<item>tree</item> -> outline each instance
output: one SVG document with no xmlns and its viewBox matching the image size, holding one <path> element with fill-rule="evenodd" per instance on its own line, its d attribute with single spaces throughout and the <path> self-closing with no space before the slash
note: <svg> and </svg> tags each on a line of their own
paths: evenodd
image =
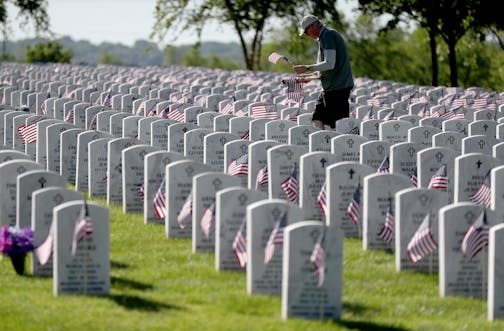
<svg viewBox="0 0 504 331">
<path fill-rule="evenodd" d="M 26 47 L 26 62 L 30 63 L 35 62 L 67 63 L 70 63 L 73 53 L 71 50 L 62 51 L 62 46 L 59 42 L 55 41 L 48 41 L 46 42 L 41 42 L 37 43 L 31 48 L 28 44 Z"/>
<path fill-rule="evenodd" d="M 448 53 L 450 68 L 450 81 L 452 86 L 458 86 L 458 77 L 456 51 L 456 46 L 459 40 L 469 31 L 476 31 L 482 33 L 484 29 L 502 29 L 504 24 L 498 14 L 503 12 L 497 9 L 494 1 L 488 0 L 469 0 L 465 1 L 453 0 L 359 0 L 360 8 L 365 11 L 377 14 L 387 13 L 393 15 L 387 24 L 388 28 L 395 27 L 402 19 L 402 15 L 405 14 L 414 19 L 429 32 L 431 44 L 432 78 L 433 85 L 437 85 L 437 70 L 436 35 L 440 35 L 448 47 Z"/>
</svg>

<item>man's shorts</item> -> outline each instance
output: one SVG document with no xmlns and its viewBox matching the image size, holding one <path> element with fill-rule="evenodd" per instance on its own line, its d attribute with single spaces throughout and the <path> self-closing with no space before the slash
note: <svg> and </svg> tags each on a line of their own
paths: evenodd
<svg viewBox="0 0 504 331">
<path fill-rule="evenodd" d="M 312 120 L 318 120 L 325 124 L 330 126 L 331 128 L 335 128 L 335 122 L 340 119 L 345 118 L 349 116 L 349 104 L 348 100 L 350 95 L 351 88 L 342 89 L 329 91 L 322 91 L 319 96 L 315 107 L 313 115 Z"/>
</svg>

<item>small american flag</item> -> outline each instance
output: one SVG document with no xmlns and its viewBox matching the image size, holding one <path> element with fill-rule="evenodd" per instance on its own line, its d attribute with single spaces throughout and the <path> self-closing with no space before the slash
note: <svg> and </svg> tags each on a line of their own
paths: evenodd
<svg viewBox="0 0 504 331">
<path fill-rule="evenodd" d="M 110 108 L 112 105 L 112 91 L 109 91 L 105 96 L 104 100 L 102 101 L 102 105 Z"/>
<path fill-rule="evenodd" d="M 292 63 L 290 59 L 288 58 L 287 57 L 275 52 L 272 52 L 268 57 L 268 61 L 271 63 L 275 64 L 281 59 L 283 59 L 289 63 Z"/>
<path fill-rule="evenodd" d="M 272 104 L 256 104 L 251 107 L 252 118 L 253 117 L 259 119 L 277 119 L 278 117 L 276 110 L 276 106 Z"/>
<path fill-rule="evenodd" d="M 143 183 L 139 183 L 137 184 L 136 185 L 136 190 L 138 194 L 138 195 L 141 199 L 143 202 L 145 193 L 144 186 L 144 184 Z"/>
<path fill-rule="evenodd" d="M 325 181 L 319 193 L 317 198 L 317 202 L 322 211 L 323 215 L 326 216 L 327 214 L 326 192 L 327 188 L 327 181 Z"/>
<path fill-rule="evenodd" d="M 192 199 L 193 201 L 192 195 L 192 191 L 187 197 L 181 210 L 177 218 L 177 221 L 180 228 L 183 229 L 191 222 L 192 218 Z"/>
<path fill-rule="evenodd" d="M 177 108 L 171 108 L 173 109 L 169 111 L 167 115 L 167 118 L 173 120 L 180 122 L 184 122 L 185 119 L 184 112 Z"/>
<path fill-rule="evenodd" d="M 461 247 L 462 251 L 469 259 L 473 259 L 478 253 L 488 246 L 489 228 L 487 223 L 485 211 L 483 210 L 482 212 L 476 220 L 471 226 L 465 234 L 462 243 Z"/>
<path fill-rule="evenodd" d="M 448 185 L 447 171 L 447 167 L 444 163 L 436 172 L 431 178 L 431 179 L 428 186 L 429 189 L 447 189 Z"/>
<path fill-rule="evenodd" d="M 360 181 L 354 193 L 353 194 L 352 199 L 347 209 L 347 212 L 351 220 L 357 225 L 359 224 L 359 220 L 361 212 L 360 211 Z"/>
<path fill-rule="evenodd" d="M 231 100 L 227 100 L 223 107 L 220 109 L 220 113 L 225 114 L 232 114 L 233 112 L 234 107 L 233 106 L 233 100 L 229 99 Z"/>
<path fill-rule="evenodd" d="M 208 238 L 209 238 L 211 234 L 215 229 L 215 223 L 216 205 L 214 201 L 208 208 L 206 208 L 200 220 L 201 228 L 207 239 Z"/>
<path fill-rule="evenodd" d="M 315 272 L 318 275 L 318 287 L 322 287 L 324 283 L 325 277 L 326 262 L 325 239 L 326 233 L 326 229 L 324 226 L 324 231 L 320 235 L 314 247 L 310 259 L 310 263 L 314 264 Z"/>
<path fill-rule="evenodd" d="M 248 154 L 243 154 L 243 155 L 232 161 L 229 165 L 227 171 L 229 175 L 235 176 L 244 175 L 248 175 Z"/>
<path fill-rule="evenodd" d="M 257 190 L 263 185 L 268 184 L 268 168 L 266 164 L 263 168 L 261 168 L 257 174 L 256 179 L 256 190 Z"/>
<path fill-rule="evenodd" d="M 42 244 L 35 248 L 34 253 L 36 254 L 37 258 L 39 261 L 40 265 L 45 265 L 49 260 L 49 259 L 53 252 L 54 234 L 54 224 L 52 224 L 49 233 L 47 237 Z"/>
<path fill-rule="evenodd" d="M 249 140 L 249 131 L 245 132 L 240 138 L 240 139 L 245 140 Z"/>
<path fill-rule="evenodd" d="M 290 77 L 282 80 L 282 83 L 287 86 L 287 99 L 291 101 L 298 102 L 305 98 L 304 97 L 303 84 L 295 77 Z"/>
<path fill-rule="evenodd" d="M 381 163 L 378 169 L 377 168 L 377 173 L 388 173 L 390 172 L 389 167 L 389 156 L 386 156 Z"/>
<path fill-rule="evenodd" d="M 166 107 L 160 110 L 157 115 L 158 118 L 165 118 L 169 117 L 167 115 L 169 110 L 169 106 L 166 106 Z"/>
<path fill-rule="evenodd" d="M 395 120 L 396 119 L 395 115 L 395 111 L 393 110 L 388 113 L 387 114 L 383 119 L 383 121 Z"/>
<path fill-rule="evenodd" d="M 411 175 L 410 174 L 410 179 L 413 186 L 416 187 L 418 186 L 417 169 L 417 167 L 415 167 Z"/>
<path fill-rule="evenodd" d="M 391 199 L 389 203 L 389 208 L 386 214 L 386 217 L 385 222 L 382 228 L 378 234 L 378 236 L 389 244 L 391 243 L 395 225 L 394 224 L 394 216 Z"/>
<path fill-rule="evenodd" d="M 153 205 L 155 212 L 159 219 L 164 219 L 166 215 L 166 189 L 165 187 L 166 183 L 164 178 L 154 196 L 153 203 Z"/>
<path fill-rule="evenodd" d="M 422 222 L 420 226 L 410 241 L 407 246 L 407 252 L 409 256 L 411 262 L 414 263 L 420 260 L 435 250 L 438 246 L 437 242 L 434 240 L 431 227 L 430 220 L 430 214 L 427 214 Z"/>
<path fill-rule="evenodd" d="M 491 181 L 490 174 L 491 176 L 491 172 L 490 169 L 487 173 L 483 182 L 478 189 L 469 199 L 473 202 L 488 208 L 490 207 L 492 194 L 491 191 Z"/>
<path fill-rule="evenodd" d="M 298 199 L 298 189 L 297 172 L 296 165 L 294 165 L 290 174 L 281 184 L 281 186 L 286 194 L 287 194 L 288 200 L 291 202 L 296 203 Z"/>
<path fill-rule="evenodd" d="M 71 123 L 73 123 L 74 119 L 74 110 L 69 110 L 67 113 L 66 117 L 65 115 L 65 121 Z"/>
<path fill-rule="evenodd" d="M 244 268 L 248 260 L 247 248 L 247 244 L 246 237 L 247 239 L 246 226 L 246 217 L 242 223 L 239 230 L 236 235 L 232 245 L 232 249 L 236 257 L 241 268 Z"/>
<path fill-rule="evenodd" d="M 375 115 L 373 111 L 373 106 L 371 106 L 366 113 L 362 120 L 364 121 L 368 120 L 375 119 Z"/>
<path fill-rule="evenodd" d="M 42 117 L 34 122 L 27 125 L 23 125 L 18 127 L 18 131 L 21 137 L 22 142 L 25 144 L 32 143 L 37 141 L 37 122 L 43 119 Z"/>
<path fill-rule="evenodd" d="M 93 224 L 89 215 L 88 206 L 86 201 L 84 199 L 84 203 L 78 216 L 75 222 L 75 226 L 72 241 L 72 255 L 75 256 L 77 250 L 78 242 L 82 240 L 86 236 L 90 236 L 93 232 Z"/>
<path fill-rule="evenodd" d="M 46 106 L 45 102 L 42 102 L 39 109 L 39 113 L 43 115 L 46 115 Z"/>
<path fill-rule="evenodd" d="M 266 264 L 270 262 L 274 254 L 275 250 L 275 246 L 279 245 L 283 245 L 284 233 L 284 229 L 287 225 L 287 215 L 288 214 L 284 213 L 281 218 L 276 224 L 271 233 L 267 243 L 265 247 L 265 252 L 264 263 Z"/>
</svg>

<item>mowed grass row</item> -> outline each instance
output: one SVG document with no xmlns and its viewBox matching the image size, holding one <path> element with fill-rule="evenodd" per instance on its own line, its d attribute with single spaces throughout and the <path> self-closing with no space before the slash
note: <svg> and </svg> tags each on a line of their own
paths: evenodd
<svg viewBox="0 0 504 331">
<path fill-rule="evenodd" d="M 504 330 L 504 321 L 487 323 L 486 300 L 466 298 L 439 298 L 438 276 L 395 271 L 394 255 L 379 251 L 363 251 L 361 241 L 356 239 L 346 239 L 344 247 L 344 271 L 343 312 L 341 321 L 281 320 L 281 297 L 247 295 L 245 273 L 214 271 L 214 254 L 192 254 L 190 239 L 166 239 L 163 225 L 144 225 L 141 215 L 124 215 L 119 206 L 111 206 L 111 290 L 109 296 L 53 296 L 52 278 L 42 278 L 16 275 L 9 260 L 5 258 L 0 261 L 0 330 L 171 330 L 273 330 L 475 330 Z M 95 200 L 104 205 L 104 200 Z"/>
</svg>

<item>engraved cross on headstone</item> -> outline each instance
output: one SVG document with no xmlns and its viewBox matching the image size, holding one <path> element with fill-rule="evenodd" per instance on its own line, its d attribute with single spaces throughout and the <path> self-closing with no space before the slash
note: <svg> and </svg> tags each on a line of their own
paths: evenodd
<svg viewBox="0 0 504 331">
<path fill-rule="evenodd" d="M 278 127 L 279 127 L 281 132 L 283 132 L 285 128 L 285 124 L 284 123 L 280 123 Z"/>
<path fill-rule="evenodd" d="M 285 153 L 286 156 L 288 160 L 291 160 L 294 153 L 293 154 L 292 150 L 288 149 Z"/>
<path fill-rule="evenodd" d="M 186 175 L 189 177 L 194 173 L 194 168 L 191 166 L 189 166 L 185 168 Z"/>
<path fill-rule="evenodd" d="M 483 126 L 485 132 L 486 132 L 489 126 L 487 126 L 489 125 L 485 123 Z"/>
<path fill-rule="evenodd" d="M 323 138 L 325 138 L 327 144 L 331 143 L 330 142 L 331 136 L 327 135 Z"/>
<path fill-rule="evenodd" d="M 486 143 L 484 140 L 480 140 L 478 143 L 478 144 L 481 150 L 482 149 L 485 147 Z"/>
<path fill-rule="evenodd" d="M 430 134 L 431 133 L 427 130 L 424 130 L 423 135 L 424 133 L 424 138 L 427 139 L 428 139 L 428 138 Z"/>
<path fill-rule="evenodd" d="M 384 147 L 382 145 L 378 145 L 378 147 L 376 149 L 379 155 L 382 155 L 384 151 Z"/>
<path fill-rule="evenodd" d="M 453 136 L 449 136 L 447 140 L 448 140 L 448 141 L 452 146 L 454 144 L 455 138 Z"/>
<path fill-rule="evenodd" d="M 407 151 L 408 151 L 409 155 L 411 158 L 415 155 L 416 151 L 416 149 L 412 147 L 409 147 Z"/>
<path fill-rule="evenodd" d="M 354 144 L 354 140 L 352 139 L 348 139 L 347 142 L 349 148 L 352 148 Z"/>
<path fill-rule="evenodd" d="M 440 152 L 439 152 L 434 155 L 438 162 L 441 162 L 444 157 L 444 154 Z"/>
<path fill-rule="evenodd" d="M 325 168 L 325 163 L 326 165 L 327 161 L 325 158 L 322 158 L 320 161 L 320 162 L 322 166 L 322 168 Z"/>
<path fill-rule="evenodd" d="M 476 163 L 478 169 L 480 169 L 480 168 L 483 163 L 482 164 L 481 160 L 478 160 Z"/>
<path fill-rule="evenodd" d="M 42 189 L 43 187 L 44 189 L 44 186 L 47 181 L 44 177 L 41 177 L 38 181 Z"/>
<path fill-rule="evenodd" d="M 214 186 L 214 190 L 216 191 L 220 190 L 222 185 L 222 181 L 218 178 L 217 178 L 212 181 L 212 185 Z"/>
<path fill-rule="evenodd" d="M 238 196 L 238 201 L 240 205 L 240 206 L 244 206 L 248 199 L 248 197 L 244 194 L 242 194 Z"/>
<path fill-rule="evenodd" d="M 350 180 L 351 179 L 353 179 L 353 176 L 355 172 L 351 167 L 349 171 L 348 172 Z"/>
<path fill-rule="evenodd" d="M 219 141 L 220 141 L 221 145 L 224 145 L 227 141 L 228 140 L 224 137 L 221 137 Z"/>
</svg>

